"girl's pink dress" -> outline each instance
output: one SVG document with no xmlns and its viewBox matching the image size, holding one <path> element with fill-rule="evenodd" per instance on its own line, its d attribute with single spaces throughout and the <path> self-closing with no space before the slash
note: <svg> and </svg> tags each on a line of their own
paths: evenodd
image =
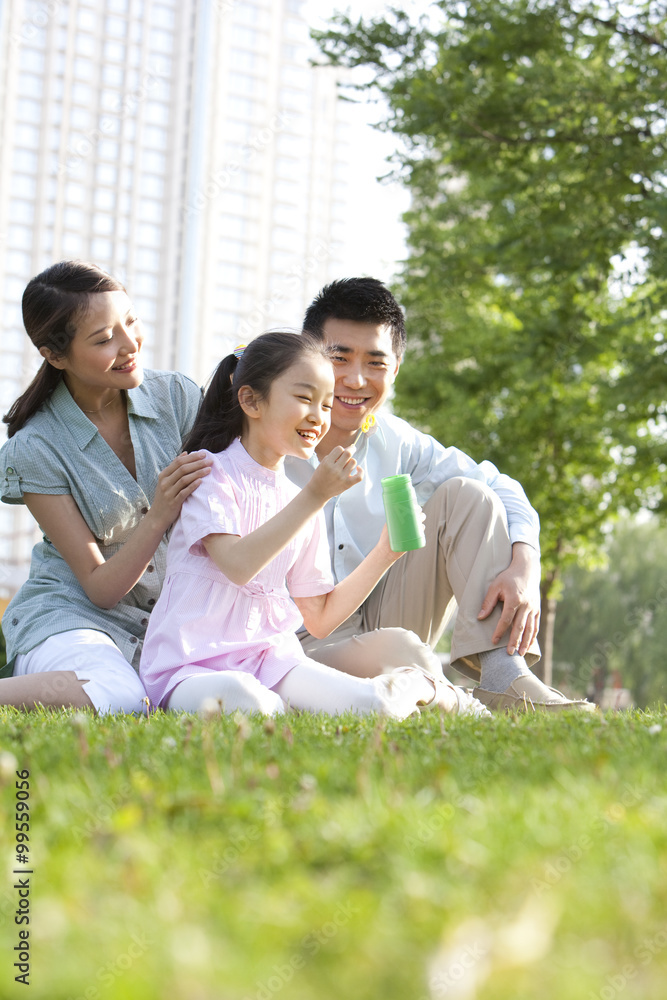
<svg viewBox="0 0 667 1000">
<path fill-rule="evenodd" d="M 248 584 L 240 588 L 227 579 L 208 555 L 200 540 L 213 532 L 244 536 L 270 519 L 300 492 L 286 477 L 283 471 L 273 472 L 256 463 L 237 439 L 227 450 L 214 455 L 211 472 L 184 503 L 169 540 L 165 585 L 152 613 L 143 646 L 139 673 L 152 702 L 165 708 L 176 685 L 190 675 L 233 669 L 250 673 L 270 689 L 296 664 L 307 659 L 295 632 L 302 624 L 302 618 L 290 596 L 307 597 L 328 593 L 333 587 L 326 530 L 322 512 L 307 524 L 293 541 Z"/>
</svg>

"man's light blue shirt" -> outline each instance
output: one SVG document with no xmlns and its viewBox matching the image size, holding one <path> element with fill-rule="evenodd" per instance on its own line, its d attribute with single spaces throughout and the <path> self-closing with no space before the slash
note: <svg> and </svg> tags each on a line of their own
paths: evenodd
<svg viewBox="0 0 667 1000">
<path fill-rule="evenodd" d="M 498 495 L 505 507 L 511 543 L 526 542 L 539 552 L 539 519 L 518 482 L 503 474 L 488 460 L 478 464 L 456 447 L 445 447 L 434 438 L 417 430 L 404 420 L 381 410 L 376 416 L 376 425 L 369 434 L 363 434 L 355 451 L 355 458 L 364 470 L 364 480 L 328 502 L 325 511 L 334 577 L 337 583 L 347 577 L 362 561 L 378 541 L 385 519 L 382 497 L 381 478 L 399 474 L 410 474 L 420 504 L 424 505 L 440 484 L 453 477 L 468 477 L 484 483 Z M 315 454 L 309 461 L 288 457 L 285 462 L 286 475 L 301 488 L 307 483 L 319 463 Z"/>
</svg>

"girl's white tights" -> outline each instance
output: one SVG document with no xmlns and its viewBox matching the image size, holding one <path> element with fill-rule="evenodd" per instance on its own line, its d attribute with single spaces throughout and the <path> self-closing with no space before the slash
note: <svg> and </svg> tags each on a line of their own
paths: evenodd
<svg viewBox="0 0 667 1000">
<path fill-rule="evenodd" d="M 174 711 L 196 712 L 210 708 L 214 711 L 217 704 L 221 713 L 231 713 L 238 709 L 249 713 L 256 712 L 263 715 L 272 716 L 283 714 L 285 707 L 279 695 L 263 685 L 252 675 L 237 671 L 209 672 L 193 675 L 180 682 L 171 694 L 168 707 Z"/>
<path fill-rule="evenodd" d="M 398 719 L 404 719 L 416 712 L 419 704 L 426 704 L 434 700 L 434 683 L 421 670 L 409 668 L 371 678 L 361 678 L 346 674 L 312 660 L 306 660 L 293 667 L 274 688 L 285 703 L 294 708 L 325 712 L 333 715 L 348 711 L 364 714 L 375 712 Z"/>
<path fill-rule="evenodd" d="M 194 675 L 179 683 L 169 699 L 169 709 L 177 711 L 199 711 L 209 703 L 218 703 L 222 712 L 229 713 L 237 709 L 269 715 L 278 715 L 284 712 L 285 706 L 333 715 L 348 711 L 364 714 L 375 712 L 398 719 L 404 719 L 418 711 L 418 706 L 434 701 L 434 683 L 421 670 L 408 668 L 371 678 L 361 678 L 346 674 L 311 660 L 305 660 L 292 668 L 271 691 L 251 675 L 235 671 Z"/>
</svg>

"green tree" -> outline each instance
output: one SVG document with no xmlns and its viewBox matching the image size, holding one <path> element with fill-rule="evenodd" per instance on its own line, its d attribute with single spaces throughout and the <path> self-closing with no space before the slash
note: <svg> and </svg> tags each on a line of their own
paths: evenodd
<svg viewBox="0 0 667 1000">
<path fill-rule="evenodd" d="M 338 14 L 330 31 L 315 34 L 330 62 L 369 70 L 388 107 L 386 126 L 404 140 L 397 167 L 413 197 L 408 214 L 409 254 L 395 289 L 406 309 L 411 344 L 397 386 L 396 409 L 445 443 L 456 443 L 478 459 L 488 458 L 523 484 L 542 521 L 544 621 L 552 628 L 560 573 L 568 561 L 588 558 L 599 549 L 601 525 L 621 508 L 660 507 L 665 469 L 667 346 L 661 328 L 667 302 L 667 258 L 661 244 L 667 213 L 665 189 L 667 95 L 664 3 L 614 4 L 560 0 L 438 0 L 417 24 L 398 8 L 365 23 Z"/>
<path fill-rule="evenodd" d="M 554 645 L 555 674 L 576 689 L 599 693 L 610 681 L 610 675 L 617 673 L 623 685 L 631 689 L 636 704 L 642 707 L 667 704 L 667 663 L 665 659 L 667 644 L 667 529 L 654 519 L 646 523 L 637 524 L 628 519 L 617 524 L 605 547 L 606 564 L 594 571 L 573 565 L 564 572 L 564 593 L 558 611 L 559 623 Z"/>
</svg>

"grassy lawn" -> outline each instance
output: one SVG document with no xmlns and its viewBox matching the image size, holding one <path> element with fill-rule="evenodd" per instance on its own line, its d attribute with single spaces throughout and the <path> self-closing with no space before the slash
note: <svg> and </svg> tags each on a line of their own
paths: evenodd
<svg viewBox="0 0 667 1000">
<path fill-rule="evenodd" d="M 500 717 L 478 721 L 428 715 L 403 723 L 294 714 L 275 723 L 253 718 L 203 719 L 156 714 L 150 718 L 95 719 L 84 713 L 22 715 L 0 708 L 0 767 L 4 881 L 0 890 L 0 997 L 41 998 L 231 1000 L 429 1000 L 442 997 L 481 1000 L 612 1000 L 617 997 L 665 1000 L 667 975 L 667 713 L 632 713 L 602 717 Z M 13 982 L 20 927 L 13 921 L 19 900 L 15 839 L 15 769 L 30 771 L 30 987 Z"/>
</svg>

